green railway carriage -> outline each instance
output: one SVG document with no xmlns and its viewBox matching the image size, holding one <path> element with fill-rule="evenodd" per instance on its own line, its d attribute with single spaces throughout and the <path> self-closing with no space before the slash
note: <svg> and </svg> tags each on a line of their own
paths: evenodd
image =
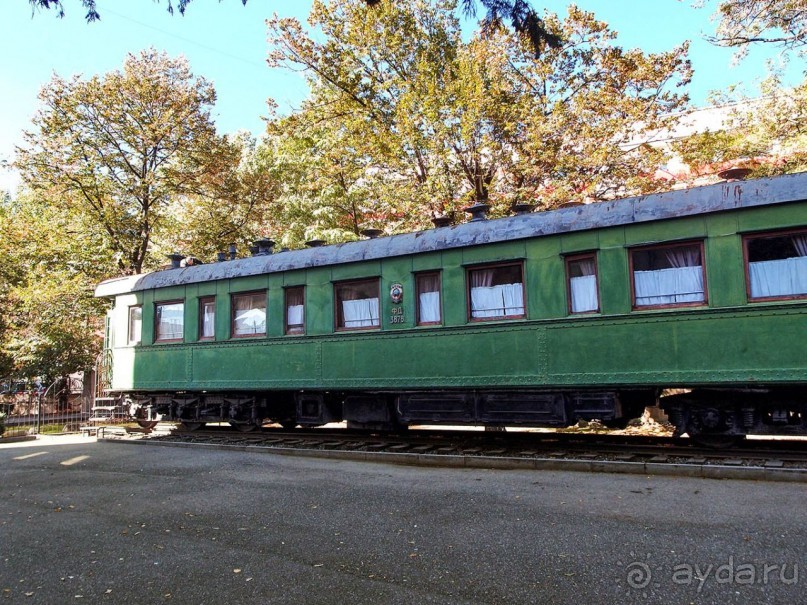
<svg viewBox="0 0 807 605">
<path fill-rule="evenodd" d="M 350 243 L 271 253 L 270 242 L 258 242 L 253 256 L 167 270 L 102 282 L 95 294 L 116 301 L 109 314 L 107 347 L 112 360 L 112 393 L 128 399 L 136 416 L 146 423 L 163 417 L 179 420 L 191 427 L 223 419 L 246 431 L 267 420 L 312 426 L 342 419 L 357 427 L 394 428 L 416 423 L 559 426 L 587 417 L 618 425 L 655 403 L 663 389 L 681 389 L 661 401 L 679 432 L 703 436 L 737 436 L 752 432 L 805 433 L 807 424 L 807 173 L 760 180 L 727 182 L 711 186 L 465 224 Z"/>
</svg>

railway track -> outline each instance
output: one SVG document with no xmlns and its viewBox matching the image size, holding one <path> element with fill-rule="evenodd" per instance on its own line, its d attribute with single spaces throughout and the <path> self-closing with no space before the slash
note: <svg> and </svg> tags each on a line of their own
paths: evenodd
<svg viewBox="0 0 807 605">
<path fill-rule="evenodd" d="M 371 434 L 343 429 L 299 429 L 291 431 L 266 427 L 253 433 L 237 433 L 226 427 L 209 427 L 205 430 L 185 431 L 173 424 L 162 424 L 150 433 L 104 427 L 99 430 L 99 438 L 139 443 L 263 451 L 291 455 L 441 466 L 487 468 L 522 468 L 656 474 L 677 474 L 718 478 L 807 481 L 807 442 L 760 439 L 747 440 L 734 449 L 721 451 L 694 447 L 685 439 L 672 437 L 551 432 L 485 432 L 461 430 L 411 430 L 402 435 Z"/>
</svg>

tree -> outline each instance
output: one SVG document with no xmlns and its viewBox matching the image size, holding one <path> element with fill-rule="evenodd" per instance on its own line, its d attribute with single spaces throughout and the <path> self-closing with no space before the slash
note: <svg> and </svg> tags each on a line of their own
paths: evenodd
<svg viewBox="0 0 807 605">
<path fill-rule="evenodd" d="M 721 0 L 715 13 L 718 23 L 716 34 L 708 38 L 713 44 L 738 48 L 741 57 L 746 53 L 750 44 L 757 43 L 768 43 L 777 44 L 786 49 L 802 49 L 807 43 L 807 0 Z"/>
<path fill-rule="evenodd" d="M 174 59 L 152 49 L 127 57 L 122 70 L 84 80 L 77 76 L 68 81 L 57 76 L 39 93 L 43 105 L 33 120 L 36 131 L 24 133 L 26 147 L 18 149 L 16 163 L 26 185 L 55 199 L 86 219 L 85 223 L 115 256 L 118 272 L 123 273 L 141 273 L 149 257 L 149 248 L 155 229 L 159 229 L 170 203 L 181 196 L 199 193 L 199 180 L 228 155 L 225 143 L 216 133 L 209 111 L 215 100 L 215 90 L 204 78 L 193 78 L 185 59 Z"/>
<path fill-rule="evenodd" d="M 651 178 L 659 154 L 635 142 L 665 124 L 665 115 L 681 107 L 687 98 L 673 89 L 686 84 L 690 75 L 685 46 L 658 55 L 623 50 L 613 44 L 615 34 L 590 14 L 571 7 L 565 20 L 550 14 L 543 19 L 549 31 L 565 42 L 558 48 L 548 47 L 536 58 L 527 39 L 502 30 L 482 32 L 466 43 L 462 41 L 454 1 L 382 3 L 370 12 L 359 0 L 315 1 L 309 22 L 320 31 L 310 36 L 295 19 L 270 19 L 270 64 L 306 72 L 313 91 L 296 117 L 274 125 L 294 134 L 297 144 L 308 144 L 314 167 L 305 183 L 331 179 L 333 195 L 341 191 L 336 177 L 350 174 L 341 204 L 363 210 L 364 221 L 377 221 L 391 231 L 421 227 L 430 214 L 455 211 L 474 203 L 493 203 L 501 213 L 518 196 L 529 199 L 543 194 L 547 205 L 588 196 L 597 199 L 660 187 Z M 334 196 L 328 206 L 338 207 Z"/>
<path fill-rule="evenodd" d="M 94 285 L 105 276 L 104 272 L 109 263 L 102 246 L 90 236 L 80 217 L 66 213 L 44 197 L 27 194 L 4 205 L 0 219 L 3 223 L 4 268 L 12 272 L 3 289 L 0 324 L 6 327 L 0 334 L 0 376 L 41 377 L 48 382 L 56 377 L 92 367 L 99 348 L 102 329 L 103 302 L 93 297 Z"/>
<path fill-rule="evenodd" d="M 555 35 L 545 29 L 542 21 L 536 12 L 526 0 L 477 0 L 488 11 L 482 22 L 483 28 L 490 30 L 501 26 L 504 19 L 508 20 L 515 31 L 529 37 L 536 53 L 540 52 L 541 47 L 545 45 L 558 46 L 561 42 Z M 28 0 L 33 9 L 55 9 L 59 17 L 64 17 L 64 8 L 61 0 Z M 85 18 L 89 22 L 100 20 L 100 15 L 97 10 L 95 0 L 81 0 L 82 4 L 87 11 Z M 463 0 L 463 12 L 469 16 L 476 16 L 476 0 Z M 193 0 L 177 0 L 177 7 L 180 13 L 184 15 L 187 7 Z M 167 0 L 167 9 L 170 14 L 174 14 L 174 8 L 171 0 Z M 364 0 L 369 7 L 379 4 L 382 0 Z M 241 0 L 242 4 L 246 6 L 247 0 Z"/>
</svg>

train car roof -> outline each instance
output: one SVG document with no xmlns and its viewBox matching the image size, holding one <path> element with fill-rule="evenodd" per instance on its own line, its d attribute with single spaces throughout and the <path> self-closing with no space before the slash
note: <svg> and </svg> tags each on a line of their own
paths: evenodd
<svg viewBox="0 0 807 605">
<path fill-rule="evenodd" d="M 365 240 L 290 251 L 167 270 L 107 280 L 99 284 L 95 291 L 95 297 L 108 297 L 139 291 L 294 270 L 364 261 L 564 233 L 627 225 L 717 212 L 798 201 L 807 199 L 807 172 L 746 181 L 729 181 L 711 185 L 496 219 L 473 221 L 458 225 Z"/>
</svg>

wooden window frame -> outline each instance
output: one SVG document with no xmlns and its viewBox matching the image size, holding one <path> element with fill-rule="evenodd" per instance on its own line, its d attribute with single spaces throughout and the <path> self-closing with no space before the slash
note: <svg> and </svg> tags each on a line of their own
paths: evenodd
<svg viewBox="0 0 807 605">
<path fill-rule="evenodd" d="M 479 263 L 465 267 L 466 291 L 466 316 L 469 322 L 476 323 L 480 322 L 503 321 L 511 321 L 527 318 L 527 290 L 525 278 L 524 263 L 523 259 L 522 260 L 510 261 L 487 263 Z M 508 315 L 476 318 L 472 317 L 471 292 L 471 281 L 470 277 L 472 272 L 478 270 L 502 268 L 517 266 L 521 274 L 522 294 L 522 300 L 524 313 L 519 315 Z"/>
<path fill-rule="evenodd" d="M 217 305 L 216 296 L 205 296 L 198 299 L 199 310 L 198 327 L 198 340 L 203 342 L 215 340 L 215 327 L 216 309 Z M 214 304 L 214 327 L 212 336 L 203 336 L 204 328 L 204 306 L 211 302 Z"/>
<path fill-rule="evenodd" d="M 600 284 L 597 257 L 597 253 L 593 250 L 592 252 L 576 253 L 564 256 L 566 275 L 567 307 L 568 314 L 573 316 L 599 314 L 601 310 Z M 570 268 L 570 264 L 582 260 L 592 260 L 594 264 L 594 275 L 596 280 L 597 307 L 595 310 L 583 311 L 572 311 L 572 304 L 571 279 Z"/>
<path fill-rule="evenodd" d="M 372 331 L 381 329 L 382 325 L 382 316 L 381 309 L 382 305 L 381 296 L 381 278 L 377 276 L 375 277 L 352 279 L 333 282 L 334 320 L 334 332 Z M 343 327 L 339 325 L 340 310 L 338 288 L 358 284 L 366 284 L 368 283 L 374 283 L 378 294 L 379 306 L 379 312 L 378 325 L 372 326 L 350 327 Z"/>
<path fill-rule="evenodd" d="M 184 340 L 184 333 L 185 323 L 184 319 L 185 305 L 185 301 L 182 299 L 175 299 L 177 300 L 155 301 L 154 306 L 154 325 L 153 340 L 155 344 L 161 344 L 183 342 Z M 158 308 L 162 306 L 177 305 L 177 304 L 182 305 L 182 311 L 183 315 L 182 326 L 183 335 L 178 338 L 160 338 L 159 331 L 159 317 Z"/>
<path fill-rule="evenodd" d="M 136 346 L 142 344 L 143 309 L 142 303 L 141 305 L 132 305 L 128 307 L 127 314 L 127 339 L 126 341 L 128 346 Z M 140 314 L 140 337 L 136 340 L 132 340 L 132 311 L 139 308 Z"/>
<path fill-rule="evenodd" d="M 628 248 L 629 276 L 632 311 L 656 310 L 708 306 L 709 300 L 706 265 L 705 246 L 703 238 L 696 240 L 691 240 L 638 245 Z M 634 270 L 634 253 L 669 248 L 691 247 L 697 245 L 700 251 L 703 282 L 703 290 L 704 298 L 702 301 L 636 306 L 636 300 Z"/>
<path fill-rule="evenodd" d="M 284 335 L 296 336 L 305 335 L 306 331 L 305 328 L 306 306 L 305 302 L 306 300 L 306 290 L 305 286 L 289 286 L 284 288 Z M 303 323 L 301 327 L 290 327 L 288 323 L 288 299 L 289 291 L 299 290 L 302 294 L 303 304 Z"/>
<path fill-rule="evenodd" d="M 751 290 L 751 284 L 749 262 L 749 241 L 755 239 L 761 239 L 779 237 L 784 237 L 790 235 L 807 235 L 807 228 L 794 228 L 789 229 L 766 231 L 742 234 L 743 261 L 746 287 L 746 296 L 749 303 L 790 301 L 807 299 L 807 294 L 788 295 L 782 296 L 752 297 Z"/>
<path fill-rule="evenodd" d="M 268 298 L 266 290 L 256 290 L 252 291 L 236 292 L 230 294 L 230 335 L 231 339 L 265 338 L 267 334 L 268 320 L 269 320 L 268 311 Z M 245 334 L 235 334 L 235 316 L 236 310 L 235 299 L 239 297 L 250 296 L 256 295 L 262 295 L 264 298 L 264 312 L 265 314 L 264 331 L 259 333 Z"/>
<path fill-rule="evenodd" d="M 415 308 L 416 326 L 430 326 L 443 325 L 443 306 L 441 270 L 432 270 L 419 272 L 414 274 L 415 282 Z M 428 322 L 420 322 L 420 290 L 419 285 L 421 277 L 437 277 L 438 291 L 440 302 L 439 308 L 440 318 L 438 321 Z"/>
</svg>

